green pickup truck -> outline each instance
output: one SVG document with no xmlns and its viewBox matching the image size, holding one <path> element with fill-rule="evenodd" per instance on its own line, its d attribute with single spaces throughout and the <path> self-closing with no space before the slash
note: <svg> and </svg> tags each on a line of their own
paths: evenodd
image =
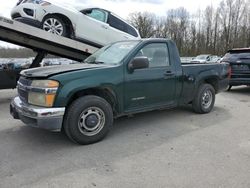
<svg viewBox="0 0 250 188">
<path fill-rule="evenodd" d="M 18 82 L 18 96 L 12 100 L 10 107 L 10 112 L 15 119 L 21 119 L 24 123 L 36 127 L 56 131 L 64 131 L 69 138 L 75 142 L 81 144 L 89 144 L 99 141 L 105 137 L 111 128 L 113 123 L 113 119 L 118 117 L 136 113 L 160 109 L 176 107 L 185 104 L 192 104 L 194 111 L 201 114 L 210 112 L 214 106 L 215 98 L 215 94 L 227 88 L 230 74 L 230 69 L 228 64 L 181 64 L 179 54 L 176 46 L 173 41 L 164 39 L 142 39 L 144 40 L 123 41 L 114 43 L 104 47 L 89 57 L 82 63 L 71 65 L 29 69 L 21 72 L 21 76 Z"/>
</svg>

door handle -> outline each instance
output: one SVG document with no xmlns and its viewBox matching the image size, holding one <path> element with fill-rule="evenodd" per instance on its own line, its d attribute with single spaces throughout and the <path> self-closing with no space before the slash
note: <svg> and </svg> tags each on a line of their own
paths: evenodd
<svg viewBox="0 0 250 188">
<path fill-rule="evenodd" d="M 173 77 L 174 75 L 174 73 L 170 71 L 166 71 L 164 74 L 164 79 L 168 79 Z"/>
<path fill-rule="evenodd" d="M 163 74 L 166 76 L 173 76 L 175 74 L 171 71 L 167 71 Z"/>
</svg>

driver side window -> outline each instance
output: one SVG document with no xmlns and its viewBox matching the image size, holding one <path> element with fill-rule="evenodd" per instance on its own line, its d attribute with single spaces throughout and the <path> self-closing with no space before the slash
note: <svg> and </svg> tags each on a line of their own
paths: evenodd
<svg viewBox="0 0 250 188">
<path fill-rule="evenodd" d="M 107 17 L 108 13 L 102 10 L 98 9 L 92 9 L 92 10 L 86 13 L 86 15 L 99 21 L 104 22 L 106 23 L 107 19 Z"/>
<path fill-rule="evenodd" d="M 149 66 L 150 68 L 157 67 L 170 66 L 169 56 L 167 44 L 165 43 L 153 43 L 145 46 L 137 53 L 136 57 L 143 56 L 147 57 L 149 61 Z"/>
</svg>

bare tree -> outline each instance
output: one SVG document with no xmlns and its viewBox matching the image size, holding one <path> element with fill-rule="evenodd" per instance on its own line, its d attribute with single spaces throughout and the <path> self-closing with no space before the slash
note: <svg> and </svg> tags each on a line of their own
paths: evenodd
<svg viewBox="0 0 250 188">
<path fill-rule="evenodd" d="M 138 29 L 140 34 L 142 38 L 149 38 L 153 36 L 154 36 L 155 32 L 155 26 L 154 28 L 156 18 L 155 14 L 150 13 L 146 12 L 140 13 L 142 12 L 135 12 L 137 13 L 132 13 L 130 14 L 128 19 L 132 25 Z"/>
</svg>

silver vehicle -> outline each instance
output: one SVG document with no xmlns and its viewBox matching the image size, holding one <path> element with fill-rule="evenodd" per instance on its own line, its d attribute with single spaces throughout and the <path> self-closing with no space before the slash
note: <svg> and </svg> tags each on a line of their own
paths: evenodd
<svg viewBox="0 0 250 188">
<path fill-rule="evenodd" d="M 192 62 L 190 63 L 204 63 L 212 61 L 211 60 L 212 55 L 208 54 L 201 54 L 203 55 L 199 55 L 190 61 Z"/>
</svg>

